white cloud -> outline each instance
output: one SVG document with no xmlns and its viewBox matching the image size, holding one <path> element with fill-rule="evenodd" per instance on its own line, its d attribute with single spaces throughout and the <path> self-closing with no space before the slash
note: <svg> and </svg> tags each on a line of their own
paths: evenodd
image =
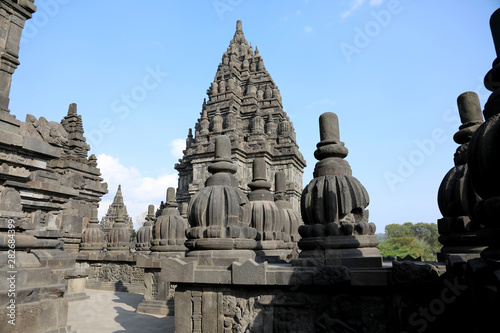
<svg viewBox="0 0 500 333">
<path fill-rule="evenodd" d="M 348 10 L 344 11 L 341 15 L 342 18 L 345 18 L 352 14 L 355 11 L 364 4 L 365 0 L 352 0 L 350 4 L 350 6 Z M 373 1 L 378 1 L 376 0 L 370 0 Z"/>
<path fill-rule="evenodd" d="M 382 4 L 383 2 L 383 0 L 370 0 L 370 1 L 369 5 L 372 6 L 378 6 Z"/>
<path fill-rule="evenodd" d="M 308 26 L 305 26 L 304 29 L 305 32 L 310 33 L 313 31 L 313 28 Z"/>
<path fill-rule="evenodd" d="M 121 186 L 122 192 L 127 209 L 128 215 L 132 217 L 135 224 L 135 217 L 147 210 L 149 204 L 154 204 L 156 209 L 161 201 L 165 201 L 166 191 L 168 187 L 172 187 L 177 188 L 177 173 L 164 173 L 156 178 L 148 177 L 143 177 L 139 171 L 133 167 L 127 167 L 121 164 L 118 158 L 106 154 L 102 154 L 97 157 L 103 180 L 108 183 L 108 193 L 103 198 L 99 206 L 99 216 L 100 220 L 104 216 L 116 193 L 119 184 Z"/>
<path fill-rule="evenodd" d="M 171 153 L 174 157 L 178 159 L 182 158 L 183 154 L 183 150 L 187 149 L 186 148 L 186 141 L 183 139 L 174 139 L 169 145 L 171 148 Z"/>
</svg>

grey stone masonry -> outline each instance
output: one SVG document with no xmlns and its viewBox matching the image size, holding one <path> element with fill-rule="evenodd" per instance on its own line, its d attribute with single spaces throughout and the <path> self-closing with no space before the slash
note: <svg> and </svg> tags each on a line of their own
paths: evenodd
<svg viewBox="0 0 500 333">
<path fill-rule="evenodd" d="M 181 216 L 175 201 L 175 189 L 171 187 L 167 189 L 166 202 L 165 206 L 153 226 L 153 237 L 151 250 L 154 252 L 175 252 L 183 256 L 183 254 L 187 249 L 184 245 L 186 238 L 186 231 L 188 227 L 188 223 L 186 219 Z"/>
<path fill-rule="evenodd" d="M 116 217 L 112 228 L 109 233 L 107 247 L 110 252 L 118 252 L 128 253 L 129 251 L 130 234 L 127 227 L 125 223 L 125 219 L 123 217 L 123 212 L 121 208 L 118 208 L 117 213 L 117 217 Z"/>
<path fill-rule="evenodd" d="M 500 149 L 500 107 L 500 10 L 496 10 L 491 17 L 490 25 L 497 55 L 492 68 L 486 75 L 484 80 L 486 88 L 493 91 L 484 107 L 483 113 L 485 120 L 474 133 L 470 139 L 467 164 L 469 168 L 470 179 L 473 189 L 480 198 L 475 205 L 474 218 L 482 227 L 478 234 L 487 242 L 488 248 L 481 252 L 481 257 L 498 269 L 500 260 L 500 219 L 500 158 L 498 153 Z"/>
<path fill-rule="evenodd" d="M 352 174 L 350 166 L 344 158 L 348 155 L 348 150 L 340 140 L 338 118 L 336 114 L 328 112 L 321 115 L 319 119 L 321 141 L 317 145 L 315 157 L 319 160 L 315 167 L 314 178 L 304 190 L 302 194 L 301 203 L 302 218 L 305 224 L 299 228 L 299 232 L 302 237 L 298 244 L 302 251 L 298 259 L 292 262 L 296 265 L 344 265 L 350 267 L 380 267 L 382 263 L 381 255 L 377 248 L 378 241 L 374 234 L 376 228 L 374 224 L 368 221 L 368 210 L 369 198 L 366 189 Z"/>
<path fill-rule="evenodd" d="M 11 76 L 20 63 L 18 59 L 19 55 L 19 47 L 21 36 L 25 21 L 31 17 L 36 8 L 34 4 L 34 0 L 25 0 L 23 1 L 11 0 L 0 2 L 0 31 L 1 29 L 0 38 L 0 110 L 8 113 L 9 100 L 9 96 L 11 85 Z"/>
<path fill-rule="evenodd" d="M 222 134 L 230 137 L 233 159 L 238 168 L 236 175 L 240 189 L 248 193 L 248 184 L 252 178 L 251 172 L 253 159 L 257 157 L 264 157 L 270 168 L 270 176 L 278 171 L 286 172 L 287 179 L 286 192 L 293 207 L 299 209 L 303 170 L 306 163 L 298 148 L 293 126 L 283 108 L 280 92 L 267 70 L 257 48 L 248 43 L 243 33 L 241 21 L 238 21 L 235 33 L 219 65 L 213 82 L 207 91 L 208 99 L 203 102 L 201 115 L 195 126 L 195 135 L 189 130 L 183 157 L 175 167 L 179 174 L 177 197 L 179 203 L 190 201 L 191 197 L 203 188 L 205 181 L 209 176 L 208 167 L 212 159 L 214 148 L 214 138 Z"/>
<path fill-rule="evenodd" d="M 251 212 L 250 203 L 247 197 L 238 187 L 238 181 L 234 175 L 238 167 L 231 162 L 231 143 L 229 137 L 222 135 L 215 138 L 214 162 L 209 166 L 209 170 L 212 174 L 207 180 L 204 188 L 194 196 L 189 205 L 188 212 L 188 219 L 190 226 L 186 233 L 188 239 L 185 244 L 190 251 L 185 256 L 193 258 L 203 265 L 222 265 L 227 267 L 234 261 L 243 261 L 247 259 L 255 259 L 255 254 L 252 250 L 256 248 L 256 241 L 257 231 L 251 225 Z"/>
<path fill-rule="evenodd" d="M 107 244 L 106 236 L 102 230 L 101 226 L 99 225 L 99 221 L 97 217 L 98 212 L 97 208 L 92 209 L 92 214 L 88 224 L 82 235 L 82 241 L 80 245 L 80 251 L 89 251 L 100 252 L 106 248 Z"/>
<path fill-rule="evenodd" d="M 71 104 L 67 114 L 60 123 L 28 115 L 23 123 L 8 110 L 11 76 L 18 65 L 19 44 L 24 23 L 36 9 L 32 0 L 0 0 L 0 247 L 1 295 L 0 326 L 10 332 L 71 332 L 67 322 L 68 299 L 85 299 L 80 287 L 85 277 L 85 273 L 75 268 L 75 260 L 69 254 L 78 252 L 84 230 L 91 219 L 91 211 L 96 208 L 103 195 L 107 193 L 107 184 L 103 182 L 95 155 L 87 158 L 89 147 L 85 141 L 82 119 L 77 113 L 76 104 Z M 10 301 L 7 296 L 10 287 L 6 274 L 13 276 L 12 283 L 16 289 Z M 9 240 L 15 240 L 15 253 Z M 9 309 L 6 302 L 10 302 L 14 308 Z M 15 325 L 7 322 L 15 318 Z"/>
<path fill-rule="evenodd" d="M 253 190 L 249 194 L 250 206 L 252 210 L 251 226 L 257 230 L 257 243 L 256 254 L 260 260 L 271 261 L 285 261 L 290 252 L 285 245 L 285 239 L 290 239 L 290 229 L 285 235 L 285 211 L 278 207 L 274 200 L 274 196 L 270 191 L 271 183 L 267 181 L 266 168 L 266 163 L 264 158 L 256 158 L 253 162 L 253 180 L 248 186 Z"/>
<path fill-rule="evenodd" d="M 275 175 L 275 191 L 274 198 L 276 205 L 284 211 L 285 217 L 284 228 L 283 226 L 284 234 L 284 238 L 283 240 L 287 248 L 292 248 L 296 247 L 298 242 L 300 238 L 298 231 L 299 227 L 303 224 L 300 214 L 295 210 L 293 208 L 291 204 L 287 199 L 285 194 L 286 180 L 286 176 L 284 172 L 277 172 Z"/>
<path fill-rule="evenodd" d="M 442 260 L 451 254 L 460 256 L 465 260 L 479 256 L 480 252 L 486 247 L 484 241 L 477 236 L 477 231 L 481 228 L 474 214 L 475 205 L 480 199 L 473 189 L 470 180 L 469 170 L 467 162 L 469 142 L 474 133 L 483 122 L 478 95 L 473 92 L 465 92 L 459 96 L 457 100 L 458 108 L 462 124 L 453 138 L 456 143 L 460 144 L 454 156 L 454 166 L 445 176 L 438 190 L 438 204 L 443 217 L 437 221 L 440 235 L 439 240 L 444 246 L 441 251 Z"/>
<path fill-rule="evenodd" d="M 137 237 L 136 250 L 142 252 L 149 253 L 151 246 L 151 242 L 153 239 L 153 225 L 156 220 L 154 213 L 154 205 L 148 205 L 148 212 L 143 225 L 137 232 L 136 237 Z"/>
</svg>

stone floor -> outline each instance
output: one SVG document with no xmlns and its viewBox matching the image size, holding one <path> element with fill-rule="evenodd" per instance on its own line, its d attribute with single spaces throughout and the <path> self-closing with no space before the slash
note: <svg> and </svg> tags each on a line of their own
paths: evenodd
<svg viewBox="0 0 500 333">
<path fill-rule="evenodd" d="M 129 332 L 174 332 L 174 317 L 168 317 L 143 314 L 134 312 L 137 306 L 143 299 L 143 295 L 133 293 L 106 291 L 86 289 L 86 293 L 91 298 L 87 300 L 69 302 L 68 325 L 70 325 L 73 332 L 80 333 L 106 333 Z"/>
</svg>

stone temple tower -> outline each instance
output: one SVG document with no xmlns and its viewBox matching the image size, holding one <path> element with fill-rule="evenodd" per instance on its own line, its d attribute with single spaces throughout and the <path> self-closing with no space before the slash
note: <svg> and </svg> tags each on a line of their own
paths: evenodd
<svg viewBox="0 0 500 333">
<path fill-rule="evenodd" d="M 201 116 L 196 123 L 194 137 L 191 128 L 186 141 L 186 149 L 183 157 L 175 167 L 179 174 L 177 200 L 179 204 L 190 201 L 191 197 L 204 187 L 204 182 L 210 175 L 207 169 L 214 155 L 214 137 L 224 134 L 230 138 L 232 149 L 232 159 L 238 167 L 237 179 L 240 187 L 245 193 L 249 192 L 248 183 L 252 181 L 252 161 L 259 156 L 265 159 L 268 179 L 272 183 L 275 172 L 282 171 L 286 176 L 286 195 L 296 210 L 300 207 L 303 170 L 306 164 L 297 144 L 293 126 L 284 110 L 279 90 L 267 70 L 257 48 L 248 43 L 242 31 L 242 22 L 237 20 L 236 31 L 219 65 L 213 82 L 207 91 L 208 99 L 203 101 Z"/>
</svg>

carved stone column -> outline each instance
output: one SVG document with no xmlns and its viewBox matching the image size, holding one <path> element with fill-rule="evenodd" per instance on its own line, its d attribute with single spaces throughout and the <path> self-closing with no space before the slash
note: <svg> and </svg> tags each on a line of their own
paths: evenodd
<svg viewBox="0 0 500 333">
<path fill-rule="evenodd" d="M 295 265 L 311 266 L 322 265 L 342 265 L 350 267 L 380 267 L 382 263 L 382 258 L 377 248 L 378 240 L 374 235 L 376 226 L 368 221 L 368 212 L 366 208 L 369 203 L 368 193 L 363 186 L 352 174 L 350 166 L 344 158 L 348 155 L 348 150 L 340 140 L 338 118 L 336 114 L 328 112 L 321 115 L 319 119 L 321 141 L 317 145 L 315 156 L 319 161 L 315 166 L 314 178 L 304 190 L 302 194 L 301 203 L 302 218 L 305 224 L 299 228 L 299 232 L 302 237 L 298 244 L 302 251 L 298 259 L 291 262 Z"/>
<path fill-rule="evenodd" d="M 151 242 L 153 238 L 153 228 L 152 226 L 156 219 L 154 213 L 155 213 L 154 209 L 154 205 L 148 205 L 148 213 L 145 219 L 144 225 L 137 231 L 137 236 L 136 251 L 145 254 L 149 254 L 151 246 Z"/>
<path fill-rule="evenodd" d="M 493 63 L 493 67 L 487 74 L 484 81 L 486 88 L 492 92 L 484 108 L 485 122 L 479 127 L 470 140 L 468 160 L 469 170 L 473 188 L 481 199 L 475 206 L 477 222 L 484 226 L 481 235 L 489 244 L 489 248 L 482 252 L 482 257 L 497 261 L 500 269 L 500 155 L 500 39 L 500 10 L 496 10 L 491 17 L 490 24 L 495 46 L 497 57 Z"/>
<path fill-rule="evenodd" d="M 129 230 L 126 225 L 123 216 L 123 211 L 120 207 L 117 211 L 118 216 L 116 218 L 108 236 L 108 242 L 107 247 L 109 252 L 115 253 L 121 251 L 119 252 L 128 253 L 129 251 L 129 245 L 130 235 Z"/>
<path fill-rule="evenodd" d="M 171 186 L 167 191 L 165 207 L 162 211 L 161 215 L 157 218 L 153 228 L 153 237 L 151 250 L 153 251 L 152 255 L 163 254 L 170 256 L 178 256 L 183 257 L 187 249 L 184 245 L 186 238 L 185 234 L 188 227 L 187 221 L 180 215 L 175 198 L 175 189 Z"/>
<path fill-rule="evenodd" d="M 25 21 L 31 18 L 36 9 L 33 0 L 29 0 L 17 1 L 9 0 L 0 2 L 0 66 L 0 116 L 3 116 L 4 112 L 8 114 L 9 98 L 11 85 L 12 75 L 19 64 L 19 46 L 21 38 L 21 34 L 24 27 Z"/>
<path fill-rule="evenodd" d="M 213 162 L 207 170 L 212 174 L 207 180 L 204 188 L 195 195 L 189 205 L 188 212 L 188 218 L 191 226 L 187 231 L 187 240 L 185 244 L 190 250 L 185 257 L 197 258 L 199 265 L 229 266 L 234 261 L 242 262 L 248 259 L 255 259 L 255 254 L 253 250 L 256 246 L 255 238 L 257 234 L 256 230 L 250 226 L 251 220 L 250 204 L 247 197 L 238 187 L 238 181 L 234 175 L 238 168 L 231 162 L 231 142 L 227 136 L 218 136 L 215 140 L 215 157 Z"/>
<path fill-rule="evenodd" d="M 438 204 L 443 217 L 437 221 L 440 235 L 439 240 L 444 246 L 441 251 L 441 260 L 445 260 L 449 254 L 458 255 L 464 260 L 477 257 L 485 247 L 484 241 L 477 237 L 477 232 L 480 227 L 474 216 L 474 207 L 479 198 L 472 188 L 467 161 L 469 142 L 472 136 L 482 122 L 481 110 L 477 94 L 473 92 L 465 92 L 458 97 L 457 102 L 462 124 L 454 137 L 454 141 L 460 145 L 457 149 L 454 158 L 455 166 L 445 175 L 438 192 Z"/>
<path fill-rule="evenodd" d="M 300 236 L 298 232 L 299 226 L 303 224 L 300 214 L 295 210 L 294 210 L 292 205 L 286 198 L 286 177 L 285 173 L 280 171 L 275 173 L 275 191 L 274 198 L 276 205 L 284 211 L 285 215 L 284 234 L 284 238 L 285 246 L 290 249 L 296 247 L 299 240 Z"/>
<path fill-rule="evenodd" d="M 285 212 L 276 205 L 273 194 L 270 191 L 272 184 L 267 181 L 266 168 L 266 163 L 264 158 L 256 158 L 253 162 L 253 182 L 249 183 L 249 187 L 253 191 L 248 194 L 252 211 L 251 226 L 257 230 L 257 244 L 256 253 L 261 260 L 270 262 L 277 261 L 284 261 L 287 257 L 290 251 L 285 250 L 284 235 Z"/>
<path fill-rule="evenodd" d="M 144 301 L 138 305 L 137 312 L 162 315 L 173 315 L 174 307 L 173 301 L 175 286 L 165 279 L 161 271 L 170 269 L 163 264 L 163 258 L 184 258 L 187 249 L 184 245 L 186 238 L 185 234 L 188 227 L 187 220 L 180 215 L 175 199 L 176 195 L 174 187 L 168 187 L 166 197 L 166 202 L 160 214 L 153 225 L 153 238 L 151 241 L 151 251 L 149 256 L 138 256 L 137 265 L 145 269 L 144 278 L 145 286 Z"/>
<path fill-rule="evenodd" d="M 80 245 L 80 251 L 84 251 L 99 252 L 105 249 L 107 245 L 106 236 L 103 231 L 98 219 L 98 211 L 96 207 L 92 211 L 92 215 L 86 228 L 82 234 L 82 241 Z"/>
</svg>

